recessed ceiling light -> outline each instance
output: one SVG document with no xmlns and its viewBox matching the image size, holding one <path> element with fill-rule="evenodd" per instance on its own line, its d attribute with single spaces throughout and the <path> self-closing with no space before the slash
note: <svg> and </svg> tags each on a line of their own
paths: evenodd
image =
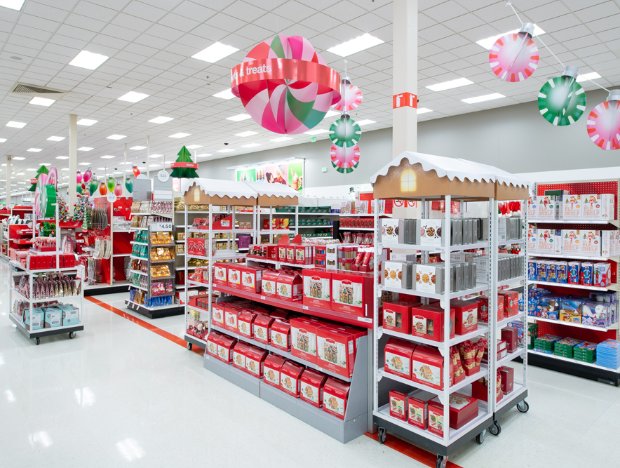
<svg viewBox="0 0 620 468">
<path fill-rule="evenodd" d="M 216 42 L 211 45 L 196 54 L 192 55 L 192 58 L 208 62 L 209 63 L 214 63 L 218 61 L 239 50 L 238 48 L 218 42 Z"/>
<path fill-rule="evenodd" d="M 426 88 L 435 91 L 442 91 L 469 85 L 473 84 L 473 82 L 466 78 L 458 78 L 456 79 L 438 83 L 432 85 L 426 86 Z"/>
<path fill-rule="evenodd" d="M 20 161 L 25 160 L 25 158 L 20 156 L 13 156 L 12 159 L 15 160 Z"/>
<path fill-rule="evenodd" d="M 417 115 L 426 114 L 424 113 L 434 112 L 430 109 L 425 107 L 419 107 L 421 108 L 417 108 Z"/>
<path fill-rule="evenodd" d="M 174 118 L 166 116 L 158 116 L 156 117 L 151 119 L 147 122 L 158 124 L 162 124 L 172 121 L 170 120 L 174 120 Z"/>
<path fill-rule="evenodd" d="M 47 138 L 48 141 L 52 141 L 57 142 L 62 141 L 66 138 L 65 137 L 59 136 L 49 136 L 51 137 Z"/>
<path fill-rule="evenodd" d="M 103 167 L 100 167 L 96 169 L 99 171 L 104 171 L 107 169 Z"/>
<path fill-rule="evenodd" d="M 138 102 L 150 96 L 148 94 L 132 91 L 130 91 L 125 94 L 119 97 L 118 100 L 134 103 Z"/>
<path fill-rule="evenodd" d="M 17 11 L 21 10 L 22 7 L 25 0 L 0 0 L 0 7 L 3 7 L 15 10 Z"/>
<path fill-rule="evenodd" d="M 134 164 L 130 161 L 124 161 L 119 164 L 121 165 L 130 165 Z"/>
<path fill-rule="evenodd" d="M 328 118 L 335 116 L 340 116 L 342 113 L 339 111 L 335 111 L 337 110 L 330 109 L 325 115 L 325 116 L 323 117 Z"/>
<path fill-rule="evenodd" d="M 79 165 L 82 166 L 90 166 L 90 163 L 88 162 L 80 162 Z"/>
<path fill-rule="evenodd" d="M 259 143 L 250 143 L 248 144 L 242 145 L 243 148 L 251 148 L 261 146 L 261 144 Z"/>
<path fill-rule="evenodd" d="M 376 121 L 368 119 L 364 119 L 356 122 L 361 126 L 370 125 L 376 123 Z"/>
<path fill-rule="evenodd" d="M 126 138 L 126 135 L 118 134 L 112 134 L 107 137 L 107 139 L 114 140 L 120 140 Z"/>
<path fill-rule="evenodd" d="M 92 119 L 82 118 L 84 119 L 80 119 L 77 121 L 77 125 L 84 126 L 91 126 L 97 123 L 99 121 Z"/>
<path fill-rule="evenodd" d="M 22 176 L 20 175 L 25 175 L 25 173 L 23 172 L 17 172 L 16 175 Z"/>
<path fill-rule="evenodd" d="M 234 98 L 235 96 L 232 92 L 230 88 L 228 88 L 224 90 L 212 95 L 214 97 L 227 100 Z"/>
<path fill-rule="evenodd" d="M 159 158 L 163 157 L 163 154 L 155 153 L 154 154 L 150 154 L 149 157 L 150 158 Z"/>
<path fill-rule="evenodd" d="M 39 148 L 32 147 L 27 149 L 28 152 L 32 152 L 37 153 L 43 151 L 41 150 L 43 149 Z"/>
<path fill-rule="evenodd" d="M 228 120 L 236 122 L 246 120 L 251 118 L 250 114 L 242 113 L 240 114 L 235 115 L 225 118 Z"/>
<path fill-rule="evenodd" d="M 66 160 L 70 158 L 67 156 L 57 156 L 56 159 L 61 160 Z"/>
<path fill-rule="evenodd" d="M 304 132 L 304 133 L 308 135 L 317 135 L 327 133 L 329 133 L 329 131 L 324 129 L 315 129 Z"/>
<path fill-rule="evenodd" d="M 367 33 L 327 49 L 330 52 L 340 56 L 345 57 L 369 48 L 383 43 L 384 41 Z"/>
<path fill-rule="evenodd" d="M 582 82 L 601 78 L 600 74 L 596 72 L 588 72 L 590 73 L 578 74 L 577 78 L 577 82 Z"/>
<path fill-rule="evenodd" d="M 160 167 L 160 164 L 149 164 L 149 167 L 152 168 L 156 168 Z"/>
<path fill-rule="evenodd" d="M 51 106 L 57 100 L 47 98 L 37 97 L 33 97 L 29 102 L 29 104 L 47 107 Z"/>
<path fill-rule="evenodd" d="M 104 55 L 82 50 L 69 64 L 77 67 L 84 68 L 90 70 L 94 70 L 106 61 L 109 57 Z"/>
<path fill-rule="evenodd" d="M 235 134 L 235 136 L 242 137 L 247 137 L 252 136 L 258 134 L 258 132 L 254 131 L 248 131 L 250 130 L 246 131 Z"/>
<path fill-rule="evenodd" d="M 62 170 L 60 171 L 67 171 L 70 169 L 66 167 L 64 167 L 60 169 Z"/>
<path fill-rule="evenodd" d="M 201 154 L 197 154 L 196 157 L 199 158 L 212 156 L 212 154 L 210 153 L 203 153 Z"/>
<path fill-rule="evenodd" d="M 105 155 L 101 156 L 101 159 L 113 159 L 116 157 L 113 155 Z"/>
<path fill-rule="evenodd" d="M 492 47 L 499 38 L 507 34 L 515 33 L 520 31 L 520 29 L 515 29 L 498 34 L 476 41 L 477 44 L 488 50 L 492 48 Z M 538 36 L 546 33 L 537 25 L 534 25 L 534 36 Z"/>
<path fill-rule="evenodd" d="M 462 99 L 462 102 L 469 103 L 467 104 L 472 104 L 484 102 L 498 99 L 505 98 L 505 96 L 499 93 L 490 93 L 492 94 L 488 94 L 469 98 Z"/>
<path fill-rule="evenodd" d="M 224 148 L 216 151 L 219 153 L 229 153 L 235 151 L 234 149 L 230 148 Z"/>
<path fill-rule="evenodd" d="M 179 132 L 171 135 L 169 135 L 169 138 L 173 138 L 177 139 L 184 138 L 191 135 L 191 134 L 183 132 Z"/>
<path fill-rule="evenodd" d="M 79 148 L 78 147 L 78 151 L 86 152 L 91 151 L 95 148 L 92 147 L 84 146 Z"/>
<path fill-rule="evenodd" d="M 0 143 L 3 143 L 7 141 L 7 139 L 5 138 L 0 138 Z"/>
<path fill-rule="evenodd" d="M 279 137 L 271 139 L 270 141 L 275 142 L 282 142 L 291 140 L 294 138 L 287 136 L 281 136 L 283 137 Z"/>
<path fill-rule="evenodd" d="M 186 148 L 191 150 L 194 149 L 202 148 L 202 145 L 194 144 L 190 145 L 187 145 Z"/>
<path fill-rule="evenodd" d="M 145 146 L 135 145 L 137 146 L 133 146 L 128 149 L 132 150 L 142 150 L 146 149 L 146 146 Z"/>
<path fill-rule="evenodd" d="M 7 122 L 6 126 L 12 128 L 20 128 L 20 129 L 26 126 L 26 123 L 17 121 L 10 121 L 8 122 Z"/>
</svg>

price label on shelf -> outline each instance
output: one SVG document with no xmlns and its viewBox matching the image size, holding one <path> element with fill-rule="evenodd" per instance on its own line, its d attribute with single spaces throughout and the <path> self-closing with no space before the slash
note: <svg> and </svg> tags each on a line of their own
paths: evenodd
<svg viewBox="0 0 620 468">
<path fill-rule="evenodd" d="M 152 223 L 150 226 L 150 230 L 153 231 L 171 231 L 173 227 L 173 226 L 172 222 L 159 222 L 157 223 Z"/>
</svg>

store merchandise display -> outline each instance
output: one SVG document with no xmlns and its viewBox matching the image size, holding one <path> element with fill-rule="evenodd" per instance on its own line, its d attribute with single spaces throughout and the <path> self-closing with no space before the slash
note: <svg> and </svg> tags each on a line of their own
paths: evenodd
<svg viewBox="0 0 620 468">
<path fill-rule="evenodd" d="M 561 261 L 532 259 L 528 261 L 528 281 L 537 282 L 590 286 L 605 288 L 612 284 L 611 278 L 612 264 L 607 262 Z"/>
</svg>

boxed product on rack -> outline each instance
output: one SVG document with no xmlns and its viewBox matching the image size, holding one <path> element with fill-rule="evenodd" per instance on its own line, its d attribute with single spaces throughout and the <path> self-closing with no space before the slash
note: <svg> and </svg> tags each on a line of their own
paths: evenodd
<svg viewBox="0 0 620 468">
<path fill-rule="evenodd" d="M 420 245 L 442 246 L 442 239 L 443 219 L 421 219 L 419 221 L 420 229 L 419 227 L 420 237 Z"/>
<path fill-rule="evenodd" d="M 519 311 L 519 293 L 516 291 L 501 291 L 497 294 L 499 295 L 498 300 L 503 299 L 504 305 L 504 314 L 505 318 L 513 316 L 518 315 Z"/>
<path fill-rule="evenodd" d="M 44 328 L 56 328 L 62 326 L 62 311 L 55 307 L 46 307 L 45 310 Z"/>
<path fill-rule="evenodd" d="M 325 382 L 323 396 L 323 410 L 340 418 L 340 419 L 344 419 L 346 412 L 350 385 L 334 378 L 329 377 Z"/>
<path fill-rule="evenodd" d="M 242 271 L 241 269 L 242 265 L 230 263 L 227 266 L 227 285 L 230 287 L 237 288 L 241 289 L 241 277 Z"/>
<path fill-rule="evenodd" d="M 581 197 L 583 206 L 580 218 L 591 220 L 615 220 L 614 205 L 614 194 L 583 194 Z"/>
<path fill-rule="evenodd" d="M 275 354 L 268 354 L 263 363 L 263 370 L 264 382 L 269 385 L 276 387 L 280 387 L 280 372 L 282 367 L 286 361 L 284 358 Z"/>
<path fill-rule="evenodd" d="M 408 394 L 407 403 L 408 409 L 407 413 L 409 417 L 407 419 L 408 423 L 423 429 L 427 429 L 428 421 L 428 402 L 435 398 L 435 394 L 421 390 L 415 390 Z"/>
<path fill-rule="evenodd" d="M 428 431 L 429 431 L 443 437 L 444 425 L 443 410 L 443 406 L 436 396 L 433 400 L 429 401 L 427 406 L 428 410 Z"/>
<path fill-rule="evenodd" d="M 305 270 L 303 273 L 303 301 L 304 305 L 309 305 L 331 309 L 331 288 L 332 272 L 321 270 Z"/>
<path fill-rule="evenodd" d="M 512 327 L 506 327 L 501 330 L 501 335 L 502 341 L 506 343 L 506 348 L 508 353 L 512 353 L 512 352 L 516 351 L 518 344 L 518 333 L 516 329 Z"/>
<path fill-rule="evenodd" d="M 201 256 L 203 257 L 207 256 L 207 252 L 205 240 L 204 238 L 198 238 L 190 237 L 186 239 L 187 247 L 187 254 L 191 256 Z"/>
<path fill-rule="evenodd" d="M 561 218 L 569 220 L 571 219 L 576 220 L 582 218 L 583 212 L 582 210 L 583 206 L 582 199 L 581 195 L 575 194 L 571 194 L 564 197 L 561 202 Z"/>
<path fill-rule="evenodd" d="M 437 304 L 425 305 L 413 306 L 411 309 L 411 334 L 417 336 L 437 341 L 443 341 L 444 333 L 444 320 L 445 314 L 443 309 Z M 451 338 L 454 337 L 455 329 L 455 309 L 451 307 L 450 314 L 450 328 Z"/>
<path fill-rule="evenodd" d="M 240 303 L 225 303 L 224 310 L 224 328 L 236 333 L 238 330 L 238 318 L 243 309 Z"/>
<path fill-rule="evenodd" d="M 200 316 L 200 312 L 194 309 L 188 309 L 187 314 L 187 326 L 186 331 L 188 334 L 200 339 L 204 339 L 208 333 L 208 322 L 205 320 L 201 320 Z"/>
<path fill-rule="evenodd" d="M 415 284 L 414 289 L 424 292 L 439 293 L 443 292 L 444 286 L 444 276 L 445 268 L 443 264 L 415 264 Z"/>
<path fill-rule="evenodd" d="M 237 341 L 236 339 L 229 337 L 225 335 L 219 335 L 217 342 L 217 357 L 221 360 L 225 362 L 230 363 L 232 359 L 232 351 L 233 347 Z"/>
<path fill-rule="evenodd" d="M 284 259 L 280 258 L 280 261 L 285 261 L 288 263 L 295 263 L 296 253 L 296 245 L 291 244 L 287 244 L 286 247 L 286 258 Z"/>
<path fill-rule="evenodd" d="M 478 416 L 478 400 L 476 399 L 460 393 L 454 393 L 450 395 L 449 415 L 450 427 L 457 430 Z"/>
<path fill-rule="evenodd" d="M 279 273 L 273 270 L 266 270 L 262 272 L 261 287 L 262 295 L 275 297 L 277 294 L 277 281 Z"/>
<path fill-rule="evenodd" d="M 218 350 L 219 346 L 219 340 L 222 335 L 217 332 L 212 332 L 208 334 L 206 349 L 206 352 L 210 355 L 216 358 L 220 359 Z"/>
<path fill-rule="evenodd" d="M 254 319 L 252 326 L 252 335 L 256 341 L 259 341 L 263 343 L 269 343 L 269 329 L 275 319 L 269 315 L 261 313 L 258 313 Z"/>
<path fill-rule="evenodd" d="M 305 318 L 294 318 L 290 320 L 291 344 L 291 353 L 294 355 L 311 362 L 316 362 L 317 346 L 317 333 L 319 330 L 319 322 Z"/>
<path fill-rule="evenodd" d="M 407 289 L 411 289 L 412 287 L 413 272 L 414 262 L 385 261 L 383 265 L 383 285 L 387 287 Z"/>
<path fill-rule="evenodd" d="M 528 217 L 536 219 L 558 219 L 560 202 L 560 198 L 558 197 L 545 195 L 543 196 L 537 196 L 531 197 L 528 203 Z"/>
<path fill-rule="evenodd" d="M 262 268 L 244 265 L 237 267 L 241 272 L 241 289 L 254 293 L 261 293 L 261 281 L 263 270 Z"/>
<path fill-rule="evenodd" d="M 451 309 L 455 309 L 455 330 L 456 334 L 463 335 L 476 330 L 478 321 L 478 300 L 455 300 L 451 301 Z"/>
<path fill-rule="evenodd" d="M 513 391 L 514 385 L 514 368 L 506 366 L 503 366 L 498 369 L 500 374 L 501 382 L 501 388 L 504 395 L 507 395 Z"/>
<path fill-rule="evenodd" d="M 395 303 L 397 302 L 384 302 L 382 309 L 382 320 L 384 329 L 396 331 L 402 333 L 409 334 L 411 331 L 411 306 L 416 304 L 414 304 L 403 302 Z"/>
<path fill-rule="evenodd" d="M 416 346 L 407 342 L 395 339 L 389 339 L 384 348 L 384 371 L 390 373 L 409 379 L 411 379 L 412 360 L 412 356 Z"/>
<path fill-rule="evenodd" d="M 45 328 L 45 311 L 41 308 L 33 308 L 30 315 L 27 309 L 24 312 L 24 322 L 26 329 L 32 331 L 39 330 Z"/>
<path fill-rule="evenodd" d="M 311 245 L 295 245 L 295 263 L 302 265 L 308 265 L 313 263 L 313 249 Z"/>
<path fill-rule="evenodd" d="M 443 358 L 437 349 L 432 347 L 419 345 L 413 351 L 411 359 L 411 370 L 412 380 L 441 390 L 443 386 Z"/>
<path fill-rule="evenodd" d="M 299 397 L 300 391 L 300 380 L 304 367 L 292 361 L 286 361 L 282 366 L 280 370 L 280 388 L 285 392 L 295 397 Z"/>
<path fill-rule="evenodd" d="M 238 333 L 245 336 L 249 337 L 253 337 L 253 323 L 258 313 L 248 309 L 243 309 L 238 315 L 237 321 L 237 325 Z"/>
<path fill-rule="evenodd" d="M 479 314 L 478 318 L 480 322 L 488 323 L 489 298 L 485 296 L 478 297 L 479 306 L 478 310 Z M 498 296 L 496 301 L 497 307 L 497 321 L 499 322 L 505 318 L 504 307 L 504 296 Z"/>
<path fill-rule="evenodd" d="M 381 222 L 380 241 L 383 247 L 390 247 L 399 244 L 399 220 L 390 218 L 383 218 L 379 221 Z"/>
<path fill-rule="evenodd" d="M 300 399 L 312 405 L 320 408 L 323 403 L 323 388 L 327 378 L 324 374 L 310 369 L 305 369 L 302 374 L 300 380 Z"/>
<path fill-rule="evenodd" d="M 247 359 L 246 355 L 250 347 L 245 343 L 239 341 L 235 343 L 232 349 L 232 365 L 237 368 L 245 372 L 246 370 L 245 364 Z"/>
<path fill-rule="evenodd" d="M 317 352 L 316 363 L 322 367 L 349 378 L 353 374 L 356 351 L 356 340 L 365 333 L 348 327 L 339 327 L 328 325 L 322 325 L 317 332 Z"/>
<path fill-rule="evenodd" d="M 277 295 L 280 299 L 298 302 L 303 299 L 303 280 L 301 276 L 297 271 L 285 270 L 280 272 L 276 281 L 276 287 Z"/>
<path fill-rule="evenodd" d="M 389 393 L 389 414 L 393 417 L 405 421 L 407 420 L 407 395 L 399 391 L 391 390 Z"/>
<path fill-rule="evenodd" d="M 291 333 L 291 328 L 290 324 L 286 321 L 275 319 L 269 329 L 270 344 L 275 347 L 288 351 L 290 349 Z"/>
<path fill-rule="evenodd" d="M 332 301 L 331 309 L 337 311 L 364 317 L 370 315 L 373 303 L 373 294 L 374 288 L 372 275 L 359 273 L 355 273 L 333 272 L 331 281 Z"/>
<path fill-rule="evenodd" d="M 73 306 L 69 304 L 59 304 L 58 307 L 62 312 L 62 326 L 74 326 L 80 324 L 79 310 Z"/>
<path fill-rule="evenodd" d="M 268 353 L 264 350 L 260 348 L 253 346 L 249 346 L 245 353 L 245 368 L 247 372 L 256 377 L 259 378 L 263 377 L 263 365 Z"/>
<path fill-rule="evenodd" d="M 224 328 L 225 322 L 225 309 L 226 303 L 213 303 L 212 308 L 212 320 L 213 324 Z"/>
</svg>

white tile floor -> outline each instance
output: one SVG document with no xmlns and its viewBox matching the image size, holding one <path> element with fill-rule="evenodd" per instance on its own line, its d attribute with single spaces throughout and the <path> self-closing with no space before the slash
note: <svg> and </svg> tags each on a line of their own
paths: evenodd
<svg viewBox="0 0 620 468">
<path fill-rule="evenodd" d="M 8 292 L 3 289 L 0 293 L 0 468 L 43 467 L 175 467 L 196 464 L 220 467 L 345 467 L 410 467 L 423 465 L 366 437 L 343 445 L 214 375 L 202 368 L 201 357 L 131 322 L 86 301 L 86 330 L 75 339 L 45 338 L 38 347 L 15 330 L 8 318 Z M 620 459 L 620 446 L 616 443 L 620 416 L 619 388 L 534 368 L 530 370 L 530 412 L 525 415 L 512 411 L 502 421 L 502 434 L 498 437 L 489 436 L 483 445 L 470 444 L 452 460 L 465 467 L 612 466 Z M 183 331 L 183 317 L 173 317 L 154 321 L 159 326 L 180 336 Z M 122 309 L 124 293 L 98 297 Z M 3 261 L 0 265 L 0 283 L 5 284 L 8 270 Z"/>
</svg>

